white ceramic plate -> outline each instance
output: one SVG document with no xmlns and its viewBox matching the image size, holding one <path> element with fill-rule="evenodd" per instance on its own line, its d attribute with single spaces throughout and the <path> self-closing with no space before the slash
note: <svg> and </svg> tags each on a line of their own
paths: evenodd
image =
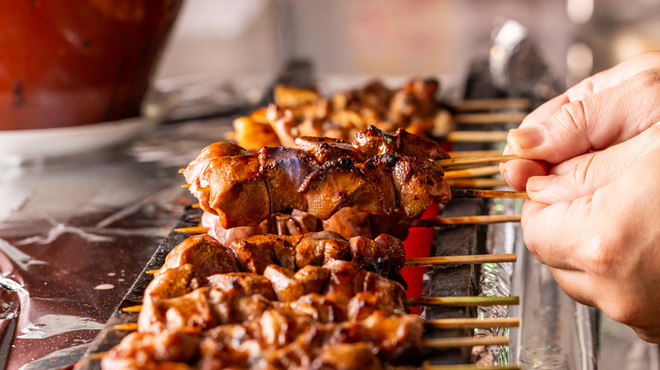
<svg viewBox="0 0 660 370">
<path fill-rule="evenodd" d="M 158 121 L 155 117 L 137 117 L 117 121 L 62 128 L 54 128 L 30 130 L 0 131 L 0 159 L 7 161 L 21 161 L 27 159 L 35 159 L 67 156 L 110 147 L 126 142 L 137 137 L 142 134 L 151 130 L 157 125 Z"/>
</svg>

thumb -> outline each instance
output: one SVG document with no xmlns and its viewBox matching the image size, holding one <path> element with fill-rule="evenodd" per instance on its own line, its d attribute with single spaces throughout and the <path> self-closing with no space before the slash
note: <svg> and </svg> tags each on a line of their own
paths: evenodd
<svg viewBox="0 0 660 370">
<path fill-rule="evenodd" d="M 547 204 L 551 204 L 566 200 L 572 200 L 585 196 L 591 195 L 598 189 L 612 182 L 631 166 L 638 158 L 653 148 L 660 147 L 660 126 L 654 126 L 636 137 L 623 143 L 611 147 L 603 151 L 585 154 L 562 163 L 552 168 L 548 176 L 538 176 L 530 177 L 527 182 L 527 190 L 531 200 Z"/>
<path fill-rule="evenodd" d="M 519 156 L 529 159 L 544 160 L 551 163 L 559 163 L 573 157 L 586 153 L 591 150 L 599 150 L 632 138 L 660 120 L 660 70 L 653 69 L 642 72 L 619 84 L 583 99 L 565 104 L 548 119 L 530 127 L 511 130 L 508 137 L 507 144 L 510 151 Z"/>
</svg>

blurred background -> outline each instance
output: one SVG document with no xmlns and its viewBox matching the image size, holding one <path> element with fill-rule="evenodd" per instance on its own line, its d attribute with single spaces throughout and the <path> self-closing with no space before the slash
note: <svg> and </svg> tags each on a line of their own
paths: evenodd
<svg viewBox="0 0 660 370">
<path fill-rule="evenodd" d="M 626 58 L 644 51 L 658 49 L 660 45 L 660 0 L 500 0 L 496 1 L 474 0 L 432 0 L 280 1 L 258 0 L 188 0 L 184 6 L 156 73 L 157 80 L 176 78 L 228 80 L 247 75 L 275 75 L 286 60 L 293 58 L 311 58 L 319 75 L 386 75 L 390 76 L 441 75 L 450 78 L 465 78 L 471 63 L 477 58 L 487 58 L 491 51 L 493 30 L 509 18 L 524 25 L 556 79 L 569 87 L 589 75 L 612 66 Z"/>
</svg>

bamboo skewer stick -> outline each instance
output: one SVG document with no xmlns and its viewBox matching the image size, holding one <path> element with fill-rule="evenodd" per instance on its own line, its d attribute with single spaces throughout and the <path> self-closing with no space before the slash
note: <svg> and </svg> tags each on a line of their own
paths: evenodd
<svg viewBox="0 0 660 370">
<path fill-rule="evenodd" d="M 447 218 L 441 218 L 417 220 L 413 220 L 410 225 L 410 227 L 430 227 L 448 225 L 475 224 L 490 224 L 510 222 L 520 222 L 520 215 L 483 215 L 481 216 L 471 216 Z M 176 232 L 196 234 L 203 234 L 209 232 L 211 228 L 203 227 L 187 227 L 174 229 Z M 494 197 L 520 198 L 522 192 L 496 192 L 499 193 L 507 193 L 503 196 L 482 196 L 491 198 Z M 474 191 L 478 191 L 480 190 L 464 189 L 460 189 L 459 190 Z"/>
<path fill-rule="evenodd" d="M 448 179 L 469 178 L 483 176 L 488 176 L 500 173 L 499 165 L 490 166 L 475 168 L 460 170 L 446 171 L 443 177 L 446 181 Z"/>
<path fill-rule="evenodd" d="M 126 307 L 122 309 L 122 312 L 133 313 L 137 313 L 141 311 L 142 307 L 142 305 L 135 305 L 137 306 L 132 306 Z"/>
<path fill-rule="evenodd" d="M 184 228 L 180 228 L 174 229 L 174 231 L 183 233 L 200 234 L 204 234 L 209 232 L 211 228 L 205 227 L 188 227 Z"/>
<path fill-rule="evenodd" d="M 494 215 L 472 216 L 445 218 L 426 219 L 414 220 L 411 223 L 410 227 L 431 227 L 449 225 L 458 225 L 475 224 L 479 225 L 488 224 L 493 224 L 511 222 L 521 222 L 521 214 L 517 215 Z"/>
<path fill-rule="evenodd" d="M 452 167 L 470 165 L 493 164 L 506 162 L 510 160 L 519 159 L 516 155 L 499 155 L 501 156 L 483 157 L 469 157 L 453 158 L 436 160 L 435 163 L 438 164 L 444 168 L 448 168 Z"/>
<path fill-rule="evenodd" d="M 498 198 L 521 199 L 530 199 L 525 191 L 505 191 L 485 190 L 463 189 L 451 189 L 452 197 L 483 198 Z"/>
<path fill-rule="evenodd" d="M 447 319 L 424 320 L 424 324 L 427 328 L 442 329 L 468 329 L 481 328 L 485 329 L 490 328 L 518 327 L 520 323 L 519 318 L 492 318 L 488 319 L 468 318 L 445 318 Z M 128 331 L 137 330 L 138 324 L 136 323 L 128 323 L 126 324 L 120 324 L 113 327 L 116 330 L 126 330 Z M 126 307 L 131 309 L 124 312 L 139 313 L 142 308 L 142 305 L 136 305 L 138 306 Z"/>
<path fill-rule="evenodd" d="M 493 179 L 488 178 L 484 179 L 450 179 L 446 180 L 447 184 L 451 187 L 457 187 L 480 188 L 489 188 L 501 186 L 507 186 L 508 184 L 505 180 L 497 179 Z"/>
<path fill-rule="evenodd" d="M 527 114 L 527 113 L 521 112 L 516 113 L 483 113 L 461 114 L 454 115 L 453 119 L 455 123 L 460 124 L 486 124 L 507 123 L 512 122 L 519 123 L 523 121 Z"/>
<path fill-rule="evenodd" d="M 449 319 L 426 320 L 424 323 L 425 327 L 439 329 L 470 329 L 477 328 L 484 329 L 497 327 L 501 328 L 508 327 L 518 327 L 520 324 L 520 318 L 489 318 L 485 319 L 471 318 L 447 318 Z"/>
<path fill-rule="evenodd" d="M 480 255 L 448 256 L 419 257 L 411 258 L 406 258 L 405 262 L 405 266 L 429 266 L 452 265 L 477 264 L 492 263 L 511 263 L 516 262 L 517 258 L 516 254 L 482 254 Z"/>
<path fill-rule="evenodd" d="M 498 337 L 483 337 L 479 338 L 469 337 L 445 338 L 428 339 L 423 341 L 423 346 L 427 348 L 437 348 L 435 349 L 446 348 L 471 347 L 477 346 L 500 345 L 509 345 L 509 337 L 496 336 Z"/>
<path fill-rule="evenodd" d="M 115 325 L 114 324 L 113 329 L 117 330 L 126 331 L 134 331 L 138 329 L 138 323 L 128 323 L 124 324 L 121 324 Z"/>
<path fill-rule="evenodd" d="M 467 100 L 451 105 L 451 108 L 457 111 L 474 111 L 478 110 L 501 109 L 511 108 L 526 109 L 530 108 L 531 104 L 529 99 L 520 98 L 522 99 L 479 99 Z"/>
<path fill-rule="evenodd" d="M 484 366 L 472 364 L 462 364 L 460 365 L 423 365 L 420 370 L 521 370 L 520 366 L 516 365 L 490 366 Z M 395 370 L 419 370 L 416 368 L 409 368 L 399 367 Z"/>
<path fill-rule="evenodd" d="M 485 157 L 498 156 L 504 153 L 500 150 L 476 150 L 474 151 L 449 151 L 448 153 L 452 158 L 467 157 Z"/>
<path fill-rule="evenodd" d="M 507 131 L 453 131 L 448 133 L 446 139 L 449 142 L 497 142 L 506 141 L 508 133 Z"/>
<path fill-rule="evenodd" d="M 436 306 L 455 307 L 478 306 L 507 305 L 519 305 L 519 296 L 499 297 L 475 296 L 458 296 L 456 297 L 441 297 L 419 298 L 407 298 L 404 303 L 408 306 Z"/>
</svg>

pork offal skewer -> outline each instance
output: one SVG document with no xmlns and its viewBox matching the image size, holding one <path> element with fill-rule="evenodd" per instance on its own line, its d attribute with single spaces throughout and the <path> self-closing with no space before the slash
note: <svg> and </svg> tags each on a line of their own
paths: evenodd
<svg viewBox="0 0 660 370">
<path fill-rule="evenodd" d="M 236 145 L 228 143 L 216 143 L 206 148 L 184 171 L 185 180 L 191 185 L 189 189 L 200 201 L 201 206 L 205 211 L 219 216 L 221 227 L 254 226 L 271 214 L 288 209 L 304 211 L 324 221 L 343 207 L 352 207 L 376 215 L 391 215 L 398 212 L 412 218 L 417 217 L 433 202 L 447 203 L 451 198 L 449 187 L 442 177 L 444 172 L 440 165 L 429 160 L 447 160 L 455 164 L 437 143 L 399 130 L 395 136 L 388 135 L 372 126 L 357 134 L 353 144 L 327 138 L 300 138 L 295 141 L 299 148 L 265 147 L 257 154 L 251 154 Z"/>
<path fill-rule="evenodd" d="M 128 362 L 135 360 L 131 355 L 136 346 L 151 342 L 163 335 L 179 343 L 197 339 L 202 331 L 219 323 L 224 325 L 205 331 L 201 344 L 190 350 L 208 361 L 226 360 L 228 365 L 246 367 L 253 361 L 269 361 L 282 358 L 280 351 L 295 347 L 295 354 L 312 357 L 315 361 L 326 358 L 316 353 L 310 354 L 300 350 L 298 338 L 305 338 L 308 330 L 332 331 L 357 331 L 350 343 L 360 337 L 361 346 L 378 349 L 379 356 L 375 361 L 394 363 L 401 360 L 400 354 L 420 350 L 421 333 L 419 317 L 411 315 L 399 316 L 403 309 L 405 293 L 399 284 L 372 272 L 361 270 L 351 262 L 335 260 L 327 262 L 323 267 L 308 265 L 296 272 L 276 265 L 268 265 L 263 276 L 253 273 L 225 272 L 236 269 L 227 253 L 226 260 L 215 262 L 223 272 L 209 276 L 201 273 L 199 269 L 216 272 L 208 267 L 209 253 L 195 242 L 197 253 L 184 253 L 192 248 L 175 249 L 146 291 L 144 305 L 139 320 L 139 333 L 131 334 L 103 360 L 104 370 L 126 366 Z M 259 350 L 247 358 L 231 356 L 233 345 L 257 340 Z M 321 349 L 347 345 L 342 339 L 339 343 L 322 341 Z M 191 357 L 167 358 L 171 361 L 189 361 Z M 356 354 L 356 347 L 348 346 L 348 353 Z M 336 322 L 342 314 L 349 322 Z M 232 335 L 240 335 L 241 341 L 232 340 Z M 295 335 L 295 327 L 301 327 L 302 333 Z M 269 347 L 278 354 L 269 357 Z M 174 340 L 168 336 L 173 330 L 176 334 Z M 250 333 L 255 330 L 259 332 L 251 339 Z M 224 348 L 220 353 L 210 348 Z M 308 361 L 295 356 L 295 361 Z M 278 338 L 274 344 L 269 338 Z M 197 266 L 183 262 L 194 262 Z M 284 321 L 273 326 L 273 322 Z M 310 314 L 315 319 L 310 322 Z"/>
</svg>

